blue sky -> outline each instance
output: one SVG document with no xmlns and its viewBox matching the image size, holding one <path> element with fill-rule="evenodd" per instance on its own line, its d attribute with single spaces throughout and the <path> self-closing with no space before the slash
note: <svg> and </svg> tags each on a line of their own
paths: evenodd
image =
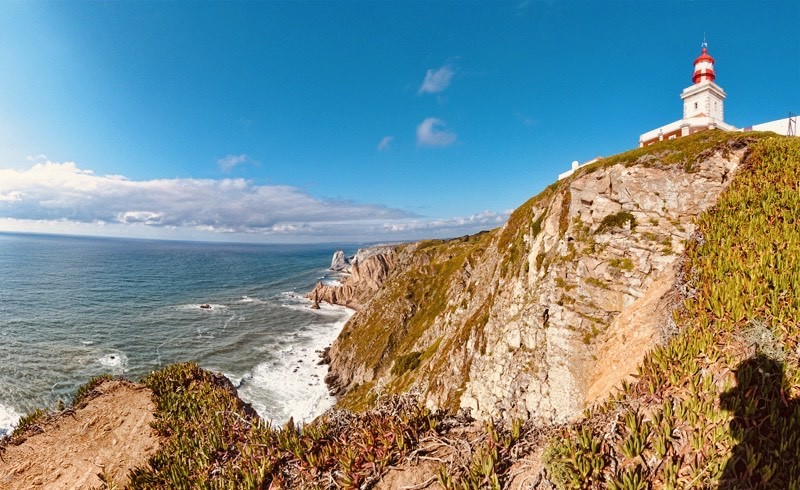
<svg viewBox="0 0 800 490">
<path fill-rule="evenodd" d="M 705 34 L 716 62 L 717 82 L 727 91 L 725 122 L 741 127 L 800 113 L 800 2 L 536 2 L 46 2 L 0 2 L 0 229 L 164 238 L 274 242 L 385 241 L 461 235 L 499 226 L 513 209 L 555 180 L 571 163 L 636 147 L 638 134 L 681 117 L 680 91 L 691 83 L 692 64 Z"/>
</svg>

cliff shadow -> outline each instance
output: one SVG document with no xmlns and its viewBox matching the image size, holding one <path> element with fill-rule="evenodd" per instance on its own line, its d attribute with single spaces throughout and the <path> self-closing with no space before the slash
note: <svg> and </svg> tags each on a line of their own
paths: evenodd
<svg viewBox="0 0 800 490">
<path fill-rule="evenodd" d="M 730 424 L 731 435 L 738 442 L 724 468 L 718 490 L 773 489 L 800 488 L 800 401 L 789 399 L 783 364 L 767 356 L 760 354 L 744 360 L 735 370 L 737 386 L 720 395 L 720 404 L 723 409 L 733 412 L 734 417 Z"/>
</svg>

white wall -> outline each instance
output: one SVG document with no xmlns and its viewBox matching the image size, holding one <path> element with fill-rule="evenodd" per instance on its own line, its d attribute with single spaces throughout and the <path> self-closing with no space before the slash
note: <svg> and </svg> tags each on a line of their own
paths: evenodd
<svg viewBox="0 0 800 490">
<path fill-rule="evenodd" d="M 781 119 L 754 125 L 750 128 L 754 131 L 772 131 L 781 135 L 787 135 L 789 126 L 789 118 Z M 794 126 L 795 132 L 795 136 L 798 136 L 798 132 L 797 121 L 800 120 L 800 117 L 794 115 L 795 122 Z"/>
</svg>

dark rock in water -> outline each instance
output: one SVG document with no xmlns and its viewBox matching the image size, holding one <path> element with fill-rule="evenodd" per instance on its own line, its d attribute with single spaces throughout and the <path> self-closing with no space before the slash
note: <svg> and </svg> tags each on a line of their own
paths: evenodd
<svg viewBox="0 0 800 490">
<path fill-rule="evenodd" d="M 210 309 L 212 308 L 210 304 L 202 304 L 201 303 L 200 308 L 205 309 Z"/>
<path fill-rule="evenodd" d="M 330 346 L 326 347 L 321 351 L 318 351 L 320 358 L 320 359 L 317 363 L 317 365 L 323 365 L 330 364 L 331 361 L 330 356 Z"/>
<path fill-rule="evenodd" d="M 342 384 L 340 377 L 336 373 L 330 372 L 325 376 L 324 381 L 329 389 L 329 396 L 337 397 L 344 393 L 346 387 Z"/>
<path fill-rule="evenodd" d="M 248 416 L 256 419 L 260 419 L 257 413 L 252 407 L 252 405 L 241 400 L 238 395 L 237 389 L 229 379 L 220 373 L 211 373 L 212 379 L 212 384 L 217 387 L 225 390 L 232 394 L 238 401 L 240 409 Z"/>
</svg>

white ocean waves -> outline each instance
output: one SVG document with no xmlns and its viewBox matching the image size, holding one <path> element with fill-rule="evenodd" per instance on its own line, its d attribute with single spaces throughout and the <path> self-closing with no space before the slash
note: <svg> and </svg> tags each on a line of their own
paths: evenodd
<svg viewBox="0 0 800 490">
<path fill-rule="evenodd" d="M 251 297 L 246 295 L 243 295 L 238 301 L 237 299 L 237 303 L 242 304 L 267 304 L 267 302 L 260 299 Z"/>
<path fill-rule="evenodd" d="M 194 311 L 202 313 L 224 312 L 228 310 L 228 306 L 223 304 L 205 303 L 199 303 L 195 304 L 186 304 L 177 306 L 176 309 L 182 311 Z"/>
<path fill-rule="evenodd" d="M 126 354 L 120 351 L 115 351 L 106 353 L 99 358 L 97 362 L 112 372 L 112 374 L 119 375 L 124 374 L 128 365 L 128 358 Z"/>
<path fill-rule="evenodd" d="M 254 367 L 252 371 L 242 376 L 238 391 L 242 399 L 252 404 L 255 410 L 265 419 L 275 424 L 283 424 L 292 416 L 296 422 L 309 422 L 332 406 L 335 401 L 329 394 L 324 379 L 328 366 L 320 364 L 320 354 L 338 335 L 346 322 L 352 315 L 353 311 L 342 307 L 330 307 L 329 311 L 337 313 L 335 321 L 309 325 L 304 331 L 298 333 L 292 343 L 275 350 L 271 360 L 263 362 Z"/>
<path fill-rule="evenodd" d="M 10 434 L 20 419 L 21 415 L 12 408 L 4 405 L 0 403 L 0 437 Z"/>
<path fill-rule="evenodd" d="M 282 293 L 283 299 L 281 305 L 282 307 L 298 311 L 309 311 L 315 314 L 330 317 L 338 317 L 352 310 L 343 306 L 337 305 L 332 305 L 326 302 L 320 302 L 317 309 L 311 309 L 312 301 L 295 293 L 286 292 Z"/>
</svg>

